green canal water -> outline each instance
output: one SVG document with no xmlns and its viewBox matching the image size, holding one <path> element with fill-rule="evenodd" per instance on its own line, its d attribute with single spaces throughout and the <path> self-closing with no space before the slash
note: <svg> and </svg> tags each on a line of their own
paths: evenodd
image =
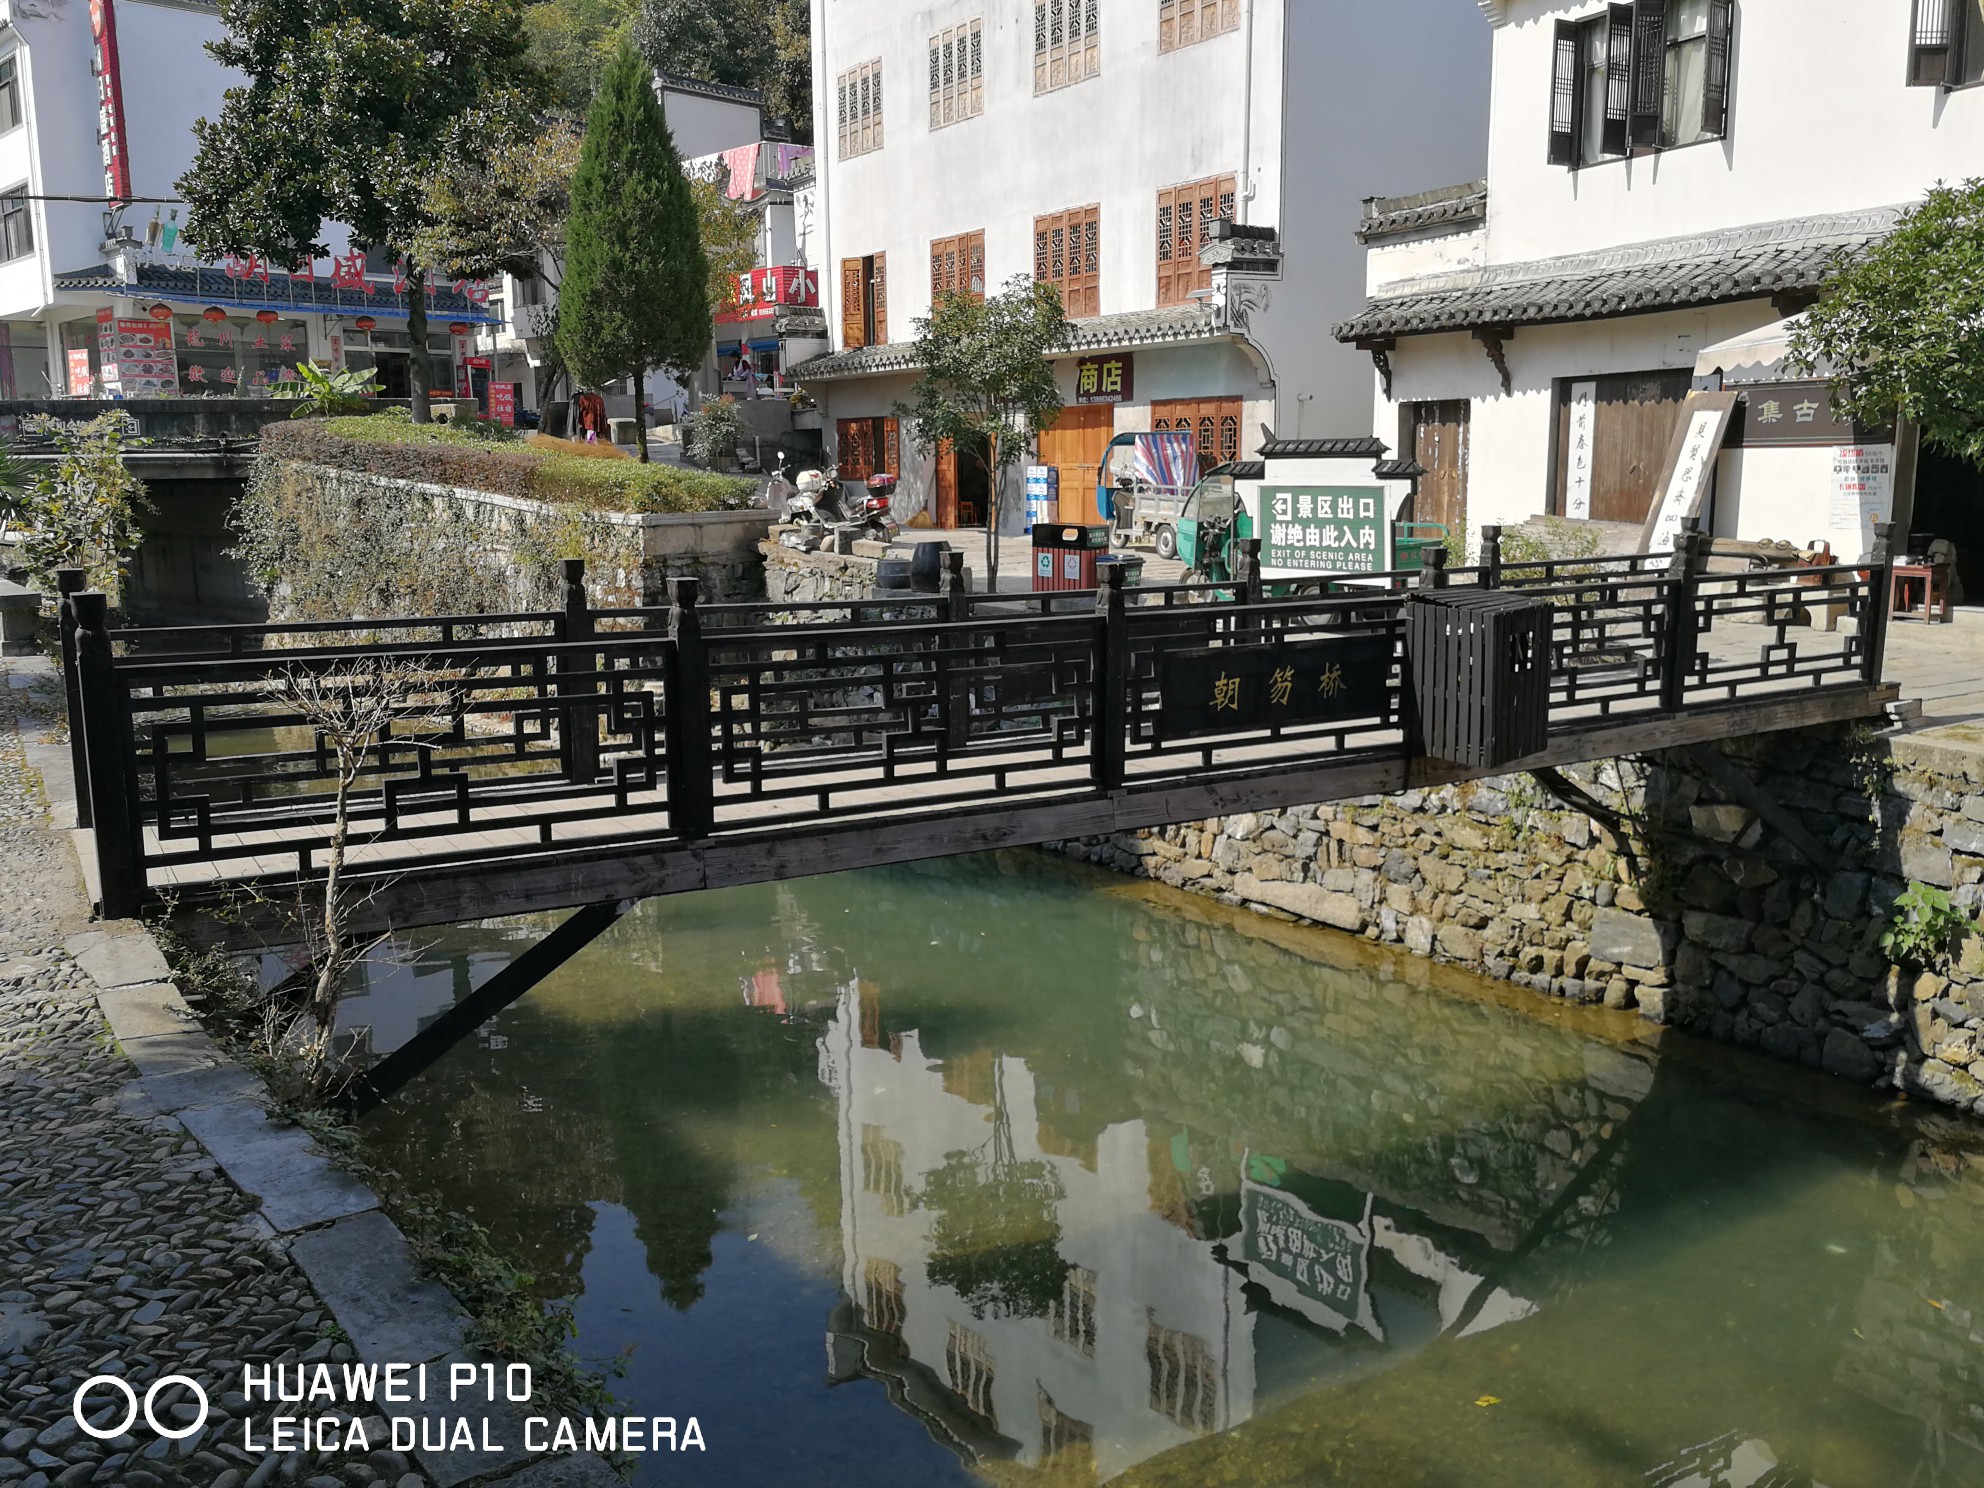
<svg viewBox="0 0 1984 1488">
<path fill-rule="evenodd" d="M 1630 1015 L 1554 1007 L 1482 980 L 1030 854 L 1007 854 L 650 902 L 438 1064 L 366 1128 L 377 1155 L 485 1224 L 549 1297 L 574 1297 L 580 1352 L 625 1366 L 611 1388 L 632 1414 L 698 1418 L 707 1452 L 639 1458 L 637 1483 L 799 1487 L 972 1484 L 1727 1485 L 1984 1485 L 1984 1143 L 1972 1127 L 1798 1071 L 1643 1028 Z M 515 952 L 542 924 L 466 926 L 371 974 L 345 1014 L 383 1053 Z"/>
</svg>

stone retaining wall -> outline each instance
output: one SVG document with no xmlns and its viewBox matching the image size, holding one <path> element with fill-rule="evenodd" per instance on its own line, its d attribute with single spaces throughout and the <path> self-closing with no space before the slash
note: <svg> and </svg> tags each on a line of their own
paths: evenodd
<svg viewBox="0 0 1984 1488">
<path fill-rule="evenodd" d="M 1984 947 L 1974 916 L 1984 897 L 1984 743 L 1955 730 L 1889 738 L 1862 729 L 1826 728 L 1771 735 L 1721 746 L 1722 758 L 1783 814 L 1759 816 L 1755 794 L 1718 785 L 1720 773 L 1685 752 L 1596 763 L 1564 772 L 1596 811 L 1569 806 L 1528 774 L 1282 812 L 1242 815 L 1059 846 L 1073 855 L 1284 918 L 1321 924 L 1483 971 L 1555 998 L 1606 1004 L 1848 1077 L 1984 1114 Z M 1969 937 L 1935 970 L 1892 966 L 1880 941 L 1911 881 L 1946 889 L 1969 921 Z"/>
</svg>

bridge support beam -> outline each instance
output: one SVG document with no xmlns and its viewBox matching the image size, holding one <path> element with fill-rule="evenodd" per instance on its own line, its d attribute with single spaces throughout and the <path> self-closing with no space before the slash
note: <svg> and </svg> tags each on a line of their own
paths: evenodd
<svg viewBox="0 0 1984 1488">
<path fill-rule="evenodd" d="M 576 910 L 547 935 L 477 989 L 359 1076 L 343 1094 L 339 1104 L 359 1115 L 390 1098 L 491 1017 L 526 994 L 631 910 L 635 901 L 623 900 L 589 905 Z"/>
</svg>

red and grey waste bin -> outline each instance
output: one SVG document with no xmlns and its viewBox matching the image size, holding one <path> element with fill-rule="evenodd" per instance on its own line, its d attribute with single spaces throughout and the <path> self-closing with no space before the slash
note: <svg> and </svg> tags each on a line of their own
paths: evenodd
<svg viewBox="0 0 1984 1488">
<path fill-rule="evenodd" d="M 1036 524 L 1031 531 L 1034 557 L 1033 590 L 1039 592 L 1088 590 L 1096 587 L 1096 561 L 1108 548 L 1108 527 L 1058 524 Z"/>
</svg>

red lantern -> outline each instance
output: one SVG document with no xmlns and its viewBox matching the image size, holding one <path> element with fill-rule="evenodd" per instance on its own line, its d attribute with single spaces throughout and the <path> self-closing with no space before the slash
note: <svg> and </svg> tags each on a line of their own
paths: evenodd
<svg viewBox="0 0 1984 1488">
<path fill-rule="evenodd" d="M 256 320 L 261 323 L 267 325 L 276 323 L 279 318 L 277 312 L 269 309 L 264 309 L 256 312 Z"/>
<path fill-rule="evenodd" d="M 161 302 L 151 306 L 148 311 L 150 317 L 158 321 L 166 321 L 172 318 L 173 312 L 170 306 Z"/>
<path fill-rule="evenodd" d="M 470 328 L 467 322 L 459 321 L 452 321 L 448 328 L 451 335 L 459 336 L 467 334 Z"/>
<path fill-rule="evenodd" d="M 377 326 L 376 318 L 369 315 L 362 315 L 355 318 L 354 325 L 357 330 L 365 332 L 370 332 Z"/>
<path fill-rule="evenodd" d="M 208 306 L 202 312 L 202 318 L 208 322 L 217 323 L 226 320 L 226 311 L 218 306 Z"/>
</svg>

